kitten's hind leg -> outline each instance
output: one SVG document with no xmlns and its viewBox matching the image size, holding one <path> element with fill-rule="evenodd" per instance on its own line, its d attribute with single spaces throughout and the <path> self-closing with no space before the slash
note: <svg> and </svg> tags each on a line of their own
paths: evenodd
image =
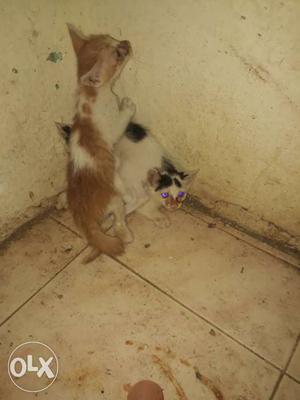
<svg viewBox="0 0 300 400">
<path fill-rule="evenodd" d="M 112 201 L 109 208 L 110 210 L 114 215 L 114 223 L 113 227 L 115 235 L 121 239 L 124 243 L 129 243 L 133 241 L 133 236 L 128 227 L 127 226 L 125 217 L 125 208 L 124 203 L 121 196 L 117 195 Z"/>
<path fill-rule="evenodd" d="M 159 208 L 160 208 L 159 204 L 152 199 L 149 200 L 149 201 L 137 210 L 137 212 L 138 212 L 154 222 L 155 225 L 161 228 L 165 228 L 169 226 L 170 226 L 170 221 L 169 217 L 162 212 Z"/>
</svg>

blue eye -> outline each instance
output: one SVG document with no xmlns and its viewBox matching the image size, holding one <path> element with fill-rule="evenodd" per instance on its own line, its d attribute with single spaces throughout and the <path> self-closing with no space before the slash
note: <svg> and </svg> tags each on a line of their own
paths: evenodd
<svg viewBox="0 0 300 400">
<path fill-rule="evenodd" d="M 178 197 L 183 197 L 185 194 L 185 192 L 181 191 L 178 192 Z"/>
<path fill-rule="evenodd" d="M 166 192 L 162 192 L 164 193 L 161 193 L 161 197 L 165 199 L 166 198 L 170 195 Z"/>
</svg>

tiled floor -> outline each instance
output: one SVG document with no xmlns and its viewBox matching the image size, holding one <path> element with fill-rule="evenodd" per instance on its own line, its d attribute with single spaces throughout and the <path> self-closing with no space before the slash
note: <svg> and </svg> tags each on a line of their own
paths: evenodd
<svg viewBox="0 0 300 400">
<path fill-rule="evenodd" d="M 300 343 L 297 348 L 300 329 L 300 271 L 296 266 L 277 257 L 278 253 L 258 249 L 260 245 L 226 228 L 207 224 L 203 218 L 179 212 L 172 214 L 172 225 L 168 228 L 160 230 L 140 216 L 131 217 L 130 224 L 136 240 L 117 261 L 103 256 L 87 266 L 80 263 L 87 251 L 68 214 L 49 216 L 33 226 L 18 239 L 10 244 L 0 259 L 0 360 L 0 399 L 16 400 L 42 398 L 56 399 L 125 400 L 127 385 L 146 378 L 154 380 L 164 388 L 165 400 L 272 400 L 300 400 Z M 8 359 L 15 346 L 28 341 L 39 341 L 51 346 L 59 359 L 59 374 L 55 382 L 47 390 L 37 393 L 27 393 L 14 386 L 8 376 L 7 365 Z"/>
</svg>

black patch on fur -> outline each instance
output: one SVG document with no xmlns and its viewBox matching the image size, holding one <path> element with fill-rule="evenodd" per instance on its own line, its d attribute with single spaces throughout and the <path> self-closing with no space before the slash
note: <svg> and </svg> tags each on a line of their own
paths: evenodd
<svg viewBox="0 0 300 400">
<path fill-rule="evenodd" d="M 68 143 L 69 143 L 70 138 L 71 134 L 71 126 L 67 125 L 63 125 L 62 127 L 63 133 L 62 132 L 63 136 L 63 137 L 67 144 Z"/>
<path fill-rule="evenodd" d="M 160 177 L 157 188 L 156 187 L 155 191 L 158 191 L 164 188 L 170 187 L 171 186 L 173 182 L 170 176 L 166 174 L 161 174 Z"/>
<path fill-rule="evenodd" d="M 139 124 L 132 122 L 130 122 L 127 127 L 125 132 L 125 136 L 130 140 L 133 142 L 138 142 L 144 139 L 147 135 L 147 129 L 143 126 Z"/>
<path fill-rule="evenodd" d="M 171 175 L 178 175 L 182 180 L 188 176 L 188 175 L 183 172 L 178 171 L 171 162 L 171 161 L 163 157 L 162 164 L 162 170 L 165 171 Z"/>
<path fill-rule="evenodd" d="M 181 182 L 176 178 L 174 178 L 174 182 L 176 186 L 180 188 L 181 186 L 182 188 Z"/>
</svg>

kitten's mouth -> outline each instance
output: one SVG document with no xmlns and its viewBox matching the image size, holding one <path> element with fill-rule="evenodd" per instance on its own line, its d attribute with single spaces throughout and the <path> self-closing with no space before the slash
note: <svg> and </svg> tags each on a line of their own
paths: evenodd
<svg viewBox="0 0 300 400">
<path fill-rule="evenodd" d="M 182 206 L 182 201 L 177 201 L 173 199 L 170 201 L 165 202 L 165 206 L 168 210 L 172 211 L 176 211 L 178 209 Z"/>
</svg>

